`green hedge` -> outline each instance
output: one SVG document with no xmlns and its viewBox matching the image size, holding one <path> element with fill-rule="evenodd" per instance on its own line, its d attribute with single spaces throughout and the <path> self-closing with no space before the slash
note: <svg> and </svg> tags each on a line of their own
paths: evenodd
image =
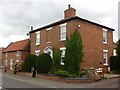
<svg viewBox="0 0 120 90">
<path fill-rule="evenodd" d="M 35 61 L 37 57 L 36 55 L 30 54 L 28 55 L 27 55 L 25 60 L 24 60 L 22 68 L 23 68 L 23 71 L 27 72 L 31 72 L 31 68 L 34 67 L 35 67 Z"/>
<path fill-rule="evenodd" d="M 118 56 L 111 56 L 110 59 L 110 67 L 111 71 L 118 70 L 119 70 L 120 65 L 119 67 L 119 61 L 117 57 Z"/>
<path fill-rule="evenodd" d="M 35 62 L 35 66 L 37 70 L 38 73 L 47 73 L 51 70 L 53 61 L 52 60 L 51 56 L 49 54 L 43 53 L 44 54 L 40 54 L 37 58 Z"/>
</svg>

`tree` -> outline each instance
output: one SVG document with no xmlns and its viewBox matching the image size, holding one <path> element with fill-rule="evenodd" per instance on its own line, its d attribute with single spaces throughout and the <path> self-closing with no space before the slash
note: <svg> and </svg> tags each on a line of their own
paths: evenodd
<svg viewBox="0 0 120 90">
<path fill-rule="evenodd" d="M 116 51 L 117 57 L 119 68 L 120 71 L 120 38 L 117 43 L 117 46 Z"/>
<path fill-rule="evenodd" d="M 34 67 L 35 67 L 35 61 L 37 57 L 36 55 L 30 54 L 26 56 L 26 58 L 23 63 L 23 71 L 27 72 L 31 72 L 31 68 Z"/>
<path fill-rule="evenodd" d="M 61 65 L 60 66 L 61 60 L 61 51 L 58 49 L 53 49 L 53 54 L 54 66 L 55 69 L 60 69 Z"/>
<path fill-rule="evenodd" d="M 65 60 L 65 70 L 72 74 L 78 74 L 78 72 L 80 69 L 80 63 L 81 65 L 83 55 L 82 50 L 83 46 L 82 48 L 82 40 L 78 31 L 76 31 L 72 34 L 71 35 L 69 40 L 67 37 L 66 45 Z"/>
<path fill-rule="evenodd" d="M 119 58 L 120 58 L 120 38 L 117 43 L 116 53 Z"/>
</svg>

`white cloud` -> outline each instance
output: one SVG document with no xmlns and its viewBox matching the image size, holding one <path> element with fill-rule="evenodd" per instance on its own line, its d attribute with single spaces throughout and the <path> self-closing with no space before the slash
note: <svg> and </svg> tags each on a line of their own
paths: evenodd
<svg viewBox="0 0 120 90">
<path fill-rule="evenodd" d="M 117 39 L 117 35 L 118 25 L 117 27 L 118 19 L 118 15 L 117 11 L 118 7 L 118 0 L 78 0 L 38 0 L 0 0 L 0 47 L 6 46 L 12 41 L 20 40 L 27 37 L 26 34 L 29 30 L 29 26 L 33 25 L 35 29 L 36 28 L 37 28 L 61 19 L 63 18 L 63 13 L 67 6 L 69 4 L 77 10 L 77 15 L 84 18 L 101 24 L 115 29 L 116 30 L 114 33 L 114 41 L 118 40 Z"/>
</svg>

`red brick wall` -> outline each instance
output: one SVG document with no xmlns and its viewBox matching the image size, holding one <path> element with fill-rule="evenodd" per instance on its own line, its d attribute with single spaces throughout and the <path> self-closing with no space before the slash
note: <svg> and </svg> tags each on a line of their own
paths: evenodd
<svg viewBox="0 0 120 90">
<path fill-rule="evenodd" d="M 83 68 L 89 67 L 89 68 L 93 67 L 97 68 L 101 66 L 100 63 L 101 61 L 103 64 L 103 49 L 109 50 L 108 51 L 108 62 L 109 64 L 109 59 L 112 54 L 113 56 L 113 35 L 112 31 L 108 30 L 107 33 L 108 44 L 103 44 L 103 32 L 102 27 L 97 26 L 86 22 L 84 21 L 80 21 L 79 24 L 80 24 L 80 28 L 78 28 L 79 31 L 81 35 L 83 44 L 83 51 L 84 55 L 83 62 L 81 66 Z"/>
<path fill-rule="evenodd" d="M 29 51 L 20 51 L 20 52 L 19 56 L 16 56 L 16 52 L 18 51 L 13 51 L 15 52 L 8 52 L 6 57 L 6 53 L 3 53 L 3 67 L 5 67 L 5 60 L 8 60 L 7 66 L 8 64 L 7 68 L 10 69 L 10 60 L 13 60 L 13 67 L 16 63 L 16 60 L 21 60 L 19 61 L 24 60 L 25 60 L 25 58 L 29 53 Z"/>
<path fill-rule="evenodd" d="M 106 45 L 103 44 L 103 32 L 102 27 L 98 26 L 92 24 L 81 20 L 82 21 L 78 20 L 73 20 L 65 23 L 67 23 L 67 36 L 70 37 L 70 33 L 71 34 L 76 30 L 78 30 L 80 32 L 83 43 L 83 51 L 84 55 L 83 60 L 84 61 L 81 66 L 83 68 L 89 68 L 93 67 L 98 68 L 100 66 L 100 62 L 104 63 L 103 62 L 103 49 L 107 49 L 108 51 L 108 60 L 109 58 L 113 53 L 113 35 L 112 31 L 108 30 L 107 35 L 108 40 L 108 44 Z M 35 50 L 40 50 L 41 53 L 43 53 L 43 51 L 45 48 L 47 44 L 46 43 L 47 42 L 51 41 L 52 42 L 47 45 L 49 45 L 54 48 L 58 48 L 65 47 L 65 41 L 60 41 L 60 26 L 58 25 L 56 25 L 51 28 L 53 29 L 48 32 L 51 34 L 47 35 L 48 31 L 45 30 L 47 29 L 44 29 L 40 31 L 41 35 L 41 40 L 40 45 L 36 46 L 35 43 L 35 34 L 37 33 L 31 33 L 31 42 L 30 46 L 31 48 L 30 53 L 33 54 L 35 53 Z M 77 26 L 80 25 L 80 28 Z"/>
</svg>

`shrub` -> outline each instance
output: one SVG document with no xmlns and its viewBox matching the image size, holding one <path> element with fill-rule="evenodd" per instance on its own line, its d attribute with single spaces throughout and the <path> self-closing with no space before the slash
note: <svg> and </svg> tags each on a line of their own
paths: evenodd
<svg viewBox="0 0 120 90">
<path fill-rule="evenodd" d="M 80 35 L 78 31 L 75 31 L 72 35 L 71 33 L 70 39 L 67 39 L 66 44 L 65 60 L 65 70 L 70 73 L 72 74 L 76 74 L 77 76 L 77 74 L 80 69 L 80 63 L 81 65 L 83 55 L 82 50 L 82 41 Z"/>
<path fill-rule="evenodd" d="M 119 70 L 119 61 L 117 57 L 118 56 L 111 56 L 110 59 L 110 67 L 111 71 L 118 70 Z"/>
<path fill-rule="evenodd" d="M 61 77 L 68 77 L 69 75 L 69 73 L 65 71 L 61 70 L 59 70 L 54 73 L 54 74 Z"/>
<path fill-rule="evenodd" d="M 56 70 L 54 74 L 57 76 L 64 77 L 73 78 L 77 77 L 76 74 L 71 74 L 66 71 L 62 70 L 57 70 L 57 72 Z"/>
<path fill-rule="evenodd" d="M 53 56 L 54 64 L 54 68 L 59 69 L 61 68 L 61 63 L 60 65 L 61 61 L 61 51 L 58 49 L 54 49 L 53 52 Z"/>
<path fill-rule="evenodd" d="M 51 56 L 49 54 L 43 53 L 44 54 L 40 54 L 37 58 L 35 62 L 35 66 L 37 70 L 38 73 L 47 73 L 51 70 L 52 66 L 52 62 L 53 64 Z"/>
<path fill-rule="evenodd" d="M 30 54 L 31 55 L 27 55 L 26 58 L 23 63 L 23 71 L 27 72 L 31 72 L 31 68 L 34 67 L 35 67 L 35 61 L 37 57 L 36 55 Z"/>
<path fill-rule="evenodd" d="M 81 72 L 79 71 L 77 76 L 80 77 L 84 76 L 87 72 L 88 71 L 83 71 Z"/>
<path fill-rule="evenodd" d="M 118 67 L 119 65 L 118 69 L 120 72 L 120 38 L 117 42 L 117 46 L 116 51 L 118 62 Z"/>
</svg>

